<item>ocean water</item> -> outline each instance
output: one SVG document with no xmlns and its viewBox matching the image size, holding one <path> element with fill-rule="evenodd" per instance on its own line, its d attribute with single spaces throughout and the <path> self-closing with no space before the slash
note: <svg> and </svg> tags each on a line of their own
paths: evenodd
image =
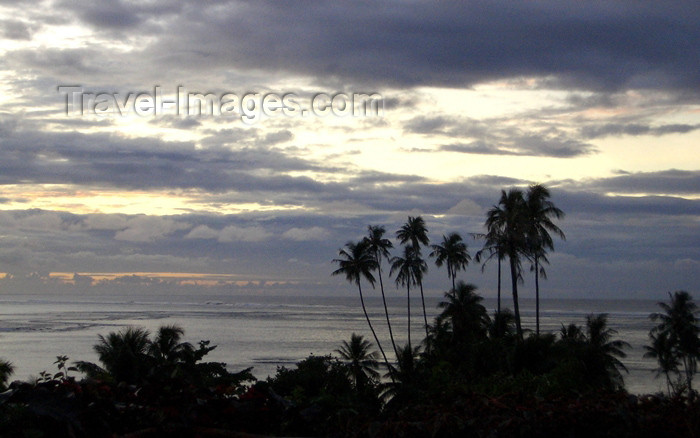
<svg viewBox="0 0 700 438">
<path fill-rule="evenodd" d="M 371 338 L 357 295 L 349 294 L 323 297 L 203 295 L 195 296 L 151 295 L 147 297 L 125 294 L 117 296 L 0 294 L 0 358 L 11 361 L 16 367 L 15 379 L 25 380 L 35 377 L 43 370 L 54 372 L 56 355 L 67 355 L 72 360 L 98 361 L 92 349 L 99 336 L 129 325 L 143 327 L 154 333 L 163 324 L 177 324 L 185 329 L 185 340 L 195 344 L 200 340 L 209 340 L 218 347 L 207 356 L 208 360 L 225 362 L 231 371 L 252 367 L 257 378 L 264 378 L 275 373 L 277 366 L 290 367 L 310 354 L 318 355 L 331 354 L 354 332 Z M 618 331 L 618 336 L 632 345 L 623 361 L 630 372 L 625 378 L 627 389 L 634 393 L 648 393 L 663 390 L 663 380 L 653 378 L 654 361 L 642 358 L 652 324 L 647 315 L 657 310 L 655 301 L 635 300 L 561 300 L 547 299 L 541 301 L 541 330 L 558 332 L 562 324 L 576 323 L 583 326 L 586 315 L 592 313 L 609 313 L 609 325 Z M 387 301 L 397 343 L 406 343 L 407 323 L 405 300 L 393 294 Z M 369 313 L 387 354 L 391 350 L 381 298 L 375 296 L 365 297 Z M 412 302 L 412 340 L 415 344 L 424 337 L 422 307 L 418 298 Z M 534 301 L 522 300 L 521 305 L 523 328 L 535 329 Z M 438 297 L 426 297 L 429 322 L 437 313 Z M 495 299 L 485 299 L 484 304 L 491 313 L 496 305 Z"/>
</svg>

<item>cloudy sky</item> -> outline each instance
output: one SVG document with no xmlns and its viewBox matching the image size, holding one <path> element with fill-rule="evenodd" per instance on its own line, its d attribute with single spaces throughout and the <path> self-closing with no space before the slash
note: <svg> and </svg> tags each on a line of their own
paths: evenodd
<svg viewBox="0 0 700 438">
<path fill-rule="evenodd" d="M 481 233 L 486 211 L 497 201 L 501 190 L 540 182 L 551 188 L 554 202 L 568 214 L 560 224 L 568 239 L 557 243 L 543 288 L 544 296 L 664 298 L 665 292 L 680 289 L 698 292 L 700 276 L 700 7 L 694 2 L 436 1 L 139 1 L 75 0 L 32 2 L 2 0 L 0 4 L 0 268 L 0 292 L 129 290 L 139 294 L 160 290 L 189 293 L 352 294 L 353 288 L 330 274 L 339 246 L 363 236 L 368 224 L 385 225 L 391 236 L 408 215 L 423 215 L 435 242 L 446 232 Z M 189 113 L 172 104 L 152 113 L 148 93 L 173 101 L 180 91 L 238 98 L 245 104 L 225 113 L 215 101 L 211 112 Z M 314 115 L 313 96 L 365 94 L 381 97 L 382 112 L 349 114 L 341 105 Z M 488 295 L 495 293 L 495 270 L 471 266 L 462 276 Z M 264 95 L 290 96 L 296 111 L 261 113 Z M 448 285 L 446 271 L 432 267 L 427 279 L 429 292 L 436 295 Z M 532 295 L 532 281 L 526 275 L 523 296 Z M 480 243 L 468 239 L 472 254 Z"/>
</svg>

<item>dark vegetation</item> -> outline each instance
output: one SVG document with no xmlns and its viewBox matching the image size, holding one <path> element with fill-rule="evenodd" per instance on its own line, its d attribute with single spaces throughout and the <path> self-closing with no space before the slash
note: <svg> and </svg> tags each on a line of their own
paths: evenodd
<svg viewBox="0 0 700 438">
<path fill-rule="evenodd" d="M 635 397 L 624 390 L 624 350 L 629 344 L 617 338 L 605 314 L 589 315 L 583 325 L 563 325 L 558 333 L 542 333 L 539 329 L 539 304 L 535 330 L 528 331 L 520 324 L 517 289 L 524 263 L 532 265 L 539 303 L 539 280 L 553 244 L 549 233 L 565 236 L 551 220 L 564 216 L 549 200 L 549 191 L 535 185 L 525 193 L 518 190 L 503 192 L 499 203 L 489 211 L 484 234 L 475 235 L 485 243 L 473 259 L 481 263 L 496 261 L 508 260 L 514 311 L 501 305 L 499 280 L 497 309 L 490 315 L 475 287 L 456 278 L 472 259 L 460 234 L 450 233 L 429 247 L 438 267 L 445 267 L 449 283 L 436 318 L 430 323 L 423 308 L 424 338 L 399 345 L 386 305 L 380 324 L 387 323 L 389 339 L 384 347 L 366 310 L 362 284 L 374 286 L 378 281 L 383 299 L 382 261 L 389 260 L 389 272 L 398 286 L 405 287 L 408 300 L 412 291 L 422 291 L 422 279 L 428 268 L 420 252 L 430 244 L 423 219 L 413 216 L 396 234 L 403 247 L 400 256 L 391 257 L 392 244 L 382 226 L 370 226 L 367 238 L 341 248 L 334 275 L 341 275 L 356 286 L 372 340 L 353 333 L 332 355 L 307 357 L 292 368 L 278 367 L 276 375 L 257 381 L 248 369 L 233 373 L 222 363 L 204 361 L 215 347 L 202 340 L 196 346 L 183 341 L 184 331 L 178 326 L 163 326 L 154 335 L 133 326 L 100 338 L 94 348 L 100 363 L 80 361 L 71 364 L 66 356 L 57 356 L 55 373 L 42 373 L 36 381 L 7 383 L 14 369 L 9 362 L 0 362 L 0 381 L 6 392 L 0 393 L 0 435 L 16 437 L 161 437 L 329 436 L 480 437 L 651 437 L 700 435 L 700 400 L 692 386 L 700 350 L 700 330 L 692 297 L 685 291 L 674 292 L 650 318 L 656 322 L 646 354 L 658 361 L 657 377 L 666 379 L 667 393 Z"/>
</svg>

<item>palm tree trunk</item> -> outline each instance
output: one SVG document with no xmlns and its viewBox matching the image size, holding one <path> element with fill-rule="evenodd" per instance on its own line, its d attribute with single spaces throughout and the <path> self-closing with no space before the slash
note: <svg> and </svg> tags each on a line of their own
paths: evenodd
<svg viewBox="0 0 700 438">
<path fill-rule="evenodd" d="M 379 260 L 377 260 L 378 276 L 379 276 L 380 286 L 382 297 L 385 313 L 387 323 L 389 331 L 391 341 L 396 357 L 398 357 L 398 351 L 395 342 L 388 312 L 388 308 L 387 305 L 384 291 L 380 265 Z"/>
<path fill-rule="evenodd" d="M 391 365 L 390 365 L 383 349 L 374 329 L 371 323 L 371 321 L 368 315 L 363 297 L 361 286 L 358 280 L 358 287 L 362 308 L 368 324 L 371 331 L 388 369 L 391 371 Z M 392 373 L 391 377 L 393 382 L 394 378 Z"/>
<path fill-rule="evenodd" d="M 523 334 L 521 325 L 521 321 L 519 309 L 518 293 L 517 286 L 517 279 L 518 281 L 516 261 L 514 257 L 509 257 L 510 263 L 511 276 L 512 284 L 512 292 L 514 303 L 514 312 L 517 334 L 519 339 L 522 340 L 523 338 Z"/>
<path fill-rule="evenodd" d="M 498 271 L 497 292 L 497 314 L 501 314 L 501 259 L 499 255 L 498 262 Z"/>
<path fill-rule="evenodd" d="M 428 325 L 426 309 L 423 290 L 422 280 L 419 280 L 422 304 L 424 320 L 424 325 L 426 336 L 427 339 L 429 335 L 428 329 Z"/>
<path fill-rule="evenodd" d="M 409 350 L 411 347 L 411 313 L 410 292 L 410 283 L 407 283 L 407 312 L 408 334 L 408 342 Z"/>
<path fill-rule="evenodd" d="M 448 263 L 447 267 L 448 269 L 448 273 L 450 276 L 452 280 L 452 290 L 454 291 L 456 288 L 455 282 L 456 278 L 456 273 L 451 267 L 449 263 Z"/>
<path fill-rule="evenodd" d="M 536 298 L 536 335 L 539 336 L 540 330 L 539 305 L 539 281 L 538 283 L 539 275 L 539 271 L 538 258 L 539 257 L 535 256 L 535 276 Z"/>
</svg>

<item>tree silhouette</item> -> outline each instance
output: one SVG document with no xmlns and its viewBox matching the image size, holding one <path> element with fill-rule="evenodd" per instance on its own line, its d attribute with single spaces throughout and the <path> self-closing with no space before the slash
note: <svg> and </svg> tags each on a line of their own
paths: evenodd
<svg viewBox="0 0 700 438">
<path fill-rule="evenodd" d="M 451 322 L 454 339 L 458 342 L 469 342 L 484 337 L 487 330 L 489 319 L 485 308 L 480 302 L 484 299 L 475 293 L 477 287 L 472 284 L 466 284 L 460 280 L 456 287 L 445 293 L 445 300 L 439 303 L 438 307 L 443 309 L 440 318 L 447 319 Z"/>
<path fill-rule="evenodd" d="M 411 285 L 417 285 L 425 269 L 425 262 L 418 258 L 415 249 L 410 245 L 404 246 L 404 257 L 396 256 L 391 259 L 391 264 L 390 275 L 396 274 L 395 282 L 397 286 L 406 286 L 407 290 L 407 313 L 408 335 L 408 345 L 411 346 L 411 312 L 410 289 Z"/>
<path fill-rule="evenodd" d="M 390 253 L 389 251 L 393 246 L 390 240 L 383 237 L 385 233 L 385 228 L 382 226 L 376 226 L 368 225 L 368 236 L 364 238 L 368 245 L 368 251 L 373 254 L 375 259 L 380 286 L 383 304 L 388 328 L 393 349 L 396 355 L 398 352 L 394 338 L 384 291 L 381 268 L 381 259 L 389 259 Z"/>
<path fill-rule="evenodd" d="M 355 387 L 358 391 L 362 391 L 370 381 L 376 380 L 380 375 L 377 371 L 378 365 L 377 359 L 380 355 L 375 351 L 371 351 L 373 346 L 371 342 L 365 339 L 360 335 L 352 333 L 350 341 L 342 341 L 341 347 L 336 350 L 348 367 L 348 374 L 353 380 Z"/>
<path fill-rule="evenodd" d="M 463 241 L 461 236 L 458 233 L 454 232 L 447 235 L 443 235 L 443 241 L 439 244 L 435 244 L 430 247 L 434 250 L 429 255 L 435 258 L 435 263 L 438 268 L 445 264 L 447 268 L 448 278 L 450 278 L 452 283 L 452 289 L 455 289 L 456 273 L 466 267 L 471 259 L 467 249 L 467 245 Z"/>
<path fill-rule="evenodd" d="M 671 374 L 679 376 L 678 368 L 680 364 L 680 361 L 673 344 L 667 332 L 662 332 L 656 333 L 652 330 L 649 334 L 651 344 L 644 347 L 646 351 L 644 355 L 645 358 L 653 358 L 657 360 L 658 366 L 655 370 L 656 378 L 663 374 L 666 380 L 667 392 L 670 397 L 672 390 L 675 392 L 677 386 L 671 378 Z"/>
<path fill-rule="evenodd" d="M 688 391 L 692 392 L 692 379 L 697 370 L 697 360 L 700 353 L 700 345 L 698 321 L 697 315 L 698 311 L 697 307 L 689 293 L 685 291 L 677 291 L 670 295 L 670 303 L 659 302 L 658 305 L 664 312 L 650 314 L 651 321 L 659 321 L 658 325 L 652 329 L 650 334 L 657 336 L 665 335 L 670 344 L 674 355 L 683 365 L 686 383 Z"/>
<path fill-rule="evenodd" d="M 420 244 L 429 245 L 429 239 L 427 235 L 428 231 L 424 221 L 421 216 L 413 217 L 409 216 L 407 222 L 397 231 L 396 235 L 402 245 L 410 243 L 415 252 L 415 257 L 422 261 L 421 255 Z M 422 280 L 422 274 L 427 271 L 427 265 L 423 262 L 425 269 L 421 269 L 421 271 L 416 277 L 420 289 L 426 336 L 428 335 L 428 325 Z"/>
<path fill-rule="evenodd" d="M 148 354 L 150 343 L 148 331 L 142 328 L 128 327 L 118 332 L 111 332 L 105 337 L 99 334 L 97 343 L 93 348 L 104 368 L 89 362 L 76 362 L 77 369 L 91 376 L 96 376 L 113 379 L 117 382 L 140 383 L 145 380 L 152 368 L 153 360 Z"/>
<path fill-rule="evenodd" d="M 507 255 L 509 259 L 516 328 L 518 337 L 522 340 L 523 336 L 519 307 L 518 290 L 518 283 L 521 279 L 521 258 L 529 256 L 526 238 L 526 227 L 525 202 L 522 191 L 518 189 L 510 189 L 507 193 L 502 189 L 498 205 L 493 206 L 487 214 L 486 226 L 488 235 L 499 237 L 499 251 L 495 253 Z"/>
<path fill-rule="evenodd" d="M 628 372 L 624 364 L 618 359 L 626 357 L 623 348 L 630 348 L 630 344 L 621 340 L 613 340 L 612 337 L 618 332 L 608 327 L 607 322 L 607 314 L 599 314 L 597 315 L 588 315 L 586 319 L 586 336 L 587 350 L 586 359 L 589 363 L 588 369 L 591 373 L 590 377 L 595 381 L 601 381 L 605 383 L 605 386 L 613 388 L 624 388 L 624 382 L 620 371 Z"/>
<path fill-rule="evenodd" d="M 539 293 L 539 277 L 542 273 L 545 279 L 546 275 L 540 265 L 540 261 L 549 262 L 546 258 L 546 251 L 554 249 L 551 232 L 565 241 L 565 236 L 561 229 L 553 223 L 552 218 L 560 219 L 564 217 L 563 211 L 558 208 L 549 199 L 551 195 L 548 189 L 542 185 L 536 184 L 529 187 L 525 198 L 526 220 L 527 249 L 533 264 L 533 269 L 535 273 L 536 307 L 536 334 L 539 335 L 540 329 L 539 310 L 540 306 Z"/>
<path fill-rule="evenodd" d="M 387 367 L 391 366 L 386 356 L 367 312 L 361 286 L 361 280 L 363 277 L 373 286 L 375 282 L 372 272 L 376 267 L 377 262 L 374 256 L 369 250 L 369 244 L 364 240 L 357 243 L 348 242 L 344 249 L 339 249 L 339 258 L 332 261 L 338 264 L 339 268 L 331 273 L 332 276 L 340 275 L 344 275 L 347 281 L 357 284 L 362 307 L 366 320 Z"/>
</svg>

